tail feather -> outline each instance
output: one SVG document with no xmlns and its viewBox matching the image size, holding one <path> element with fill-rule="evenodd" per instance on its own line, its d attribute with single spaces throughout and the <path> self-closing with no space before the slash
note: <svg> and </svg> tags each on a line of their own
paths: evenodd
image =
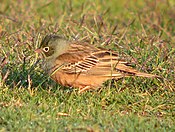
<svg viewBox="0 0 175 132">
<path fill-rule="evenodd" d="M 134 75 L 141 77 L 154 78 L 160 77 L 159 76 L 152 74 L 145 73 L 141 72 L 138 72 Z"/>
<path fill-rule="evenodd" d="M 130 73 L 127 75 L 131 76 L 129 75 L 130 74 L 134 74 L 136 76 L 142 77 L 153 78 L 161 78 L 161 77 L 157 75 L 151 74 L 140 72 L 137 70 L 129 66 L 123 65 L 124 64 L 119 64 L 116 66 L 116 70 L 117 69 L 121 71 L 123 71 L 128 73 Z"/>
</svg>

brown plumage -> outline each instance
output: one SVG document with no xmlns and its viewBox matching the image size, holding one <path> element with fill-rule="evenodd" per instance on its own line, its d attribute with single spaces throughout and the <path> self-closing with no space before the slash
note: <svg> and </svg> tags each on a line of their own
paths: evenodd
<svg viewBox="0 0 175 132">
<path fill-rule="evenodd" d="M 81 92 L 85 90 L 91 89 L 95 89 L 100 87 L 104 81 L 111 79 L 117 79 L 130 76 L 135 76 L 148 77 L 150 78 L 159 76 L 140 72 L 133 68 L 129 66 L 127 62 L 117 54 L 113 52 L 99 48 L 94 47 L 94 46 L 87 43 L 74 42 L 70 42 L 59 36 L 55 35 L 47 35 L 42 41 L 40 50 L 36 50 L 39 52 L 42 52 L 46 58 L 47 68 L 48 69 L 52 79 L 64 86 L 67 86 L 79 88 Z"/>
</svg>

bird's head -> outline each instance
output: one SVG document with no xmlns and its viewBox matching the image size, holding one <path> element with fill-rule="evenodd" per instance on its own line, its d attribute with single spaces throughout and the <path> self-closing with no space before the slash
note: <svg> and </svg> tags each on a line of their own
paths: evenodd
<svg viewBox="0 0 175 132">
<path fill-rule="evenodd" d="M 68 48 L 69 44 L 67 40 L 61 36 L 57 35 L 49 34 L 51 35 L 46 35 L 43 39 L 40 45 L 40 48 L 36 50 L 35 51 L 35 52 L 40 53 L 42 53 L 46 59 L 52 59 L 57 57 L 65 52 Z"/>
</svg>

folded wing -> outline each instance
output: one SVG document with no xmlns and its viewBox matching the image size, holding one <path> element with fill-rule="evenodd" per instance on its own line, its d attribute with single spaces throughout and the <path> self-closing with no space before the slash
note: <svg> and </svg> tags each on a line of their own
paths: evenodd
<svg viewBox="0 0 175 132">
<path fill-rule="evenodd" d="M 62 61 L 64 61 L 65 64 L 61 70 L 62 70 L 67 73 L 72 74 L 76 74 L 74 73 L 81 74 L 90 75 L 104 77 L 120 78 L 126 76 L 135 76 L 152 77 L 156 77 L 156 75 L 149 74 L 140 72 L 133 68 L 129 66 L 127 62 L 117 54 L 106 50 L 102 50 L 97 48 L 92 47 L 88 44 L 82 45 L 84 46 L 77 44 L 72 44 L 71 47 L 68 52 L 59 56 L 57 60 Z"/>
</svg>

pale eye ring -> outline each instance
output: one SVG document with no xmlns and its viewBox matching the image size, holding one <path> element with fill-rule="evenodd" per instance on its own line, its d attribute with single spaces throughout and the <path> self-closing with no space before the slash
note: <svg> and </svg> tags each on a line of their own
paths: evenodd
<svg viewBox="0 0 175 132">
<path fill-rule="evenodd" d="M 45 52 L 49 52 L 49 47 L 44 47 L 43 50 Z"/>
</svg>

